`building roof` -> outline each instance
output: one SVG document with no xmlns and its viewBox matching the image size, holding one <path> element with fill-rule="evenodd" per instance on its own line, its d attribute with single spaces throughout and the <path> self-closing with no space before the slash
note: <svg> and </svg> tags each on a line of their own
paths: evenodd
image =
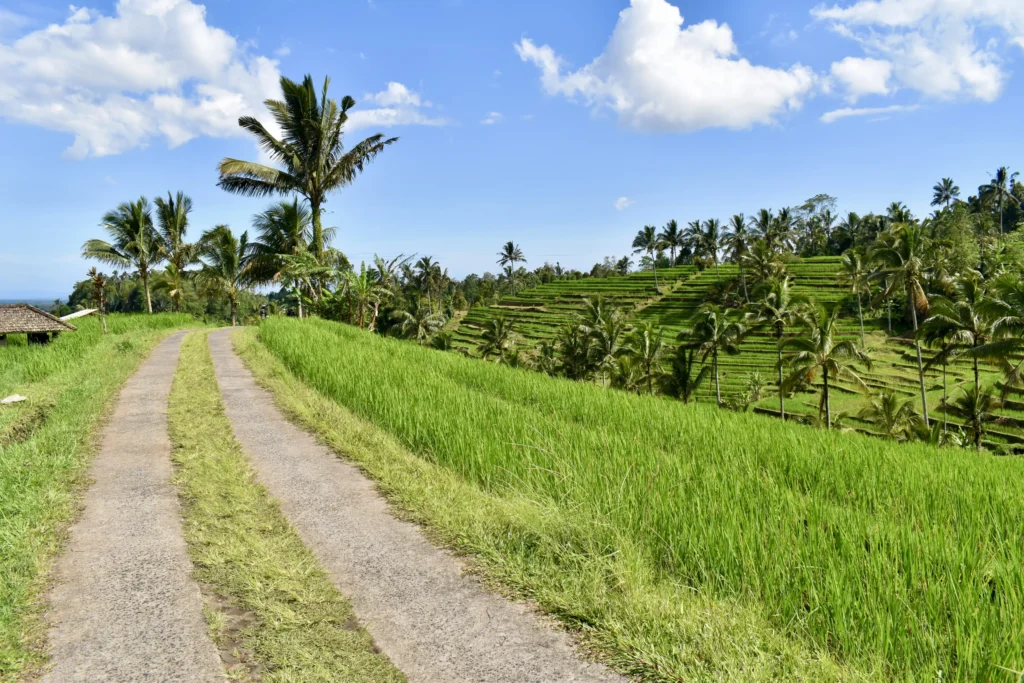
<svg viewBox="0 0 1024 683">
<path fill-rule="evenodd" d="M 76 327 L 59 319 L 49 313 L 28 304 L 12 304 L 10 305 L 0 305 L 0 334 L 21 333 L 36 333 L 53 332 L 76 331 Z"/>
<path fill-rule="evenodd" d="M 99 309 L 83 309 L 67 315 L 59 317 L 61 321 L 67 321 L 87 316 L 97 312 Z"/>
</svg>

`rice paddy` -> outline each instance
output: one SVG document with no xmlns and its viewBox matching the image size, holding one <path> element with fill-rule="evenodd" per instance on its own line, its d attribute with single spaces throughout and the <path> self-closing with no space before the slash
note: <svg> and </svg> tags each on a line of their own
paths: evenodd
<svg viewBox="0 0 1024 683">
<path fill-rule="evenodd" d="M 636 585 L 691 590 L 714 605 L 737 604 L 757 614 L 775 634 L 840 663 L 843 678 L 918 680 L 1005 680 L 1024 667 L 1024 633 L 1018 616 L 1024 612 L 1024 549 L 1020 541 L 1024 510 L 1020 461 L 916 444 L 898 445 L 854 434 L 829 433 L 756 415 L 627 394 L 433 351 L 327 322 L 274 319 L 260 327 L 260 340 L 292 373 L 329 399 L 395 437 L 407 450 L 490 496 L 530 500 L 558 513 L 560 549 L 517 555 L 541 576 L 552 571 L 571 572 L 576 558 L 609 563 L 620 553 L 635 557 L 628 570 L 588 584 L 591 603 Z M 636 664 L 653 680 L 667 680 L 656 671 L 695 671 L 701 679 L 715 677 L 715 668 L 670 639 L 646 638 L 657 630 L 638 612 L 609 623 L 595 617 L 589 628 L 625 630 L 629 638 L 608 638 L 614 642 L 646 642 L 646 660 L 656 660 L 660 668 Z M 533 522 L 525 519 L 508 527 L 512 545 L 531 547 Z M 558 599 L 570 604 L 580 595 L 548 596 L 545 605 L 558 615 Z M 678 621 L 694 617 L 681 609 Z"/>
</svg>

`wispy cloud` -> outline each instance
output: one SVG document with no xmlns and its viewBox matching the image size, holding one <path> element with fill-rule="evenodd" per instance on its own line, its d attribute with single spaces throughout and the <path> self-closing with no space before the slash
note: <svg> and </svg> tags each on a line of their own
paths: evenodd
<svg viewBox="0 0 1024 683">
<path fill-rule="evenodd" d="M 631 206 L 635 203 L 634 200 L 624 196 L 617 199 L 614 204 L 614 208 L 619 211 L 622 211 Z"/>
<path fill-rule="evenodd" d="M 845 118 L 871 116 L 882 116 L 890 114 L 912 112 L 919 109 L 920 105 L 893 105 L 886 107 L 864 108 L 845 108 L 829 112 L 823 115 L 820 120 L 824 123 L 829 124 Z"/>
<path fill-rule="evenodd" d="M 498 112 L 490 112 L 480 123 L 484 125 L 493 125 L 498 123 L 502 121 L 504 117 L 502 113 Z"/>
</svg>

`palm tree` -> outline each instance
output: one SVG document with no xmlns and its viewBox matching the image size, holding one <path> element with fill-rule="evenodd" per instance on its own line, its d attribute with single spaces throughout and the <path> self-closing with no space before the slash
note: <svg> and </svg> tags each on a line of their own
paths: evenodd
<svg viewBox="0 0 1024 683">
<path fill-rule="evenodd" d="M 284 264 L 284 257 L 310 253 L 309 249 L 312 239 L 312 222 L 310 209 L 298 199 L 276 203 L 253 218 L 253 227 L 256 232 L 256 238 L 252 246 L 251 275 L 255 284 L 269 284 L 277 278 Z"/>
<path fill-rule="evenodd" d="M 949 413 L 963 422 L 968 434 L 973 440 L 977 450 L 981 450 L 982 441 L 988 430 L 990 424 L 1001 423 L 1002 419 L 996 414 L 1002 407 L 1002 402 L 995 394 L 991 388 L 985 388 L 975 384 L 962 389 L 962 394 L 947 407 Z"/>
<path fill-rule="evenodd" d="M 880 435 L 884 438 L 895 441 L 906 441 L 912 439 L 916 432 L 918 425 L 922 424 L 921 417 L 915 412 L 912 399 L 901 399 L 898 393 L 892 390 L 884 390 L 880 393 L 872 397 L 869 404 L 859 412 L 858 417 L 871 423 L 880 430 Z"/>
<path fill-rule="evenodd" d="M 132 267 L 137 270 L 145 291 L 148 313 L 153 312 L 150 290 L 150 276 L 153 268 L 165 259 L 160 238 L 154 227 L 150 207 L 145 197 L 141 197 L 138 201 L 123 203 L 115 210 L 107 213 L 102 220 L 101 225 L 111 237 L 110 243 L 96 238 L 85 242 L 82 249 L 82 257 L 95 259 L 101 262 L 117 266 Z"/>
<path fill-rule="evenodd" d="M 798 323 L 807 305 L 805 297 L 792 293 L 788 277 L 773 282 L 770 289 L 752 314 L 748 315 L 748 319 L 753 326 L 768 328 L 776 343 L 778 358 L 777 366 L 779 378 L 780 417 L 785 421 L 785 394 L 783 366 L 783 345 L 788 330 Z"/>
<path fill-rule="evenodd" d="M 425 304 L 422 298 L 418 298 L 413 301 L 409 310 L 400 310 L 392 312 L 392 318 L 397 321 L 401 334 L 408 339 L 415 339 L 419 344 L 423 345 L 437 332 L 444 326 L 445 322 L 444 316 L 439 313 L 435 313 L 429 303 Z"/>
<path fill-rule="evenodd" d="M 295 294 L 297 305 L 297 313 L 300 320 L 304 319 L 303 302 L 303 289 L 309 291 L 313 297 L 317 297 L 317 291 L 314 285 L 314 278 L 325 274 L 332 269 L 321 265 L 310 251 L 301 251 L 297 254 L 280 254 L 280 263 L 272 280 L 281 282 L 286 287 L 291 284 Z M 250 282 L 259 281 L 250 277 Z"/>
<path fill-rule="evenodd" d="M 591 340 L 590 351 L 592 358 L 592 365 L 602 373 L 602 384 L 606 384 L 608 371 L 614 368 L 615 361 L 621 350 L 621 341 L 626 325 L 620 311 L 614 310 L 600 318 L 596 326 L 589 328 Z"/>
<path fill-rule="evenodd" d="M 206 291 L 225 295 L 229 301 L 232 327 L 237 325 L 237 300 L 239 292 L 243 290 L 247 283 L 249 261 L 252 251 L 247 232 L 236 238 L 227 225 L 219 225 L 203 234 L 199 243 L 200 256 L 203 260 L 201 269 L 196 276 L 198 284 Z"/>
<path fill-rule="evenodd" d="M 513 322 L 502 313 L 497 313 L 488 320 L 481 336 L 481 343 L 479 350 L 481 357 L 485 360 L 489 359 L 491 355 L 503 356 L 514 343 Z"/>
<path fill-rule="evenodd" d="M 746 266 L 745 270 L 749 271 L 754 282 L 755 296 L 759 289 L 783 277 L 786 270 L 785 264 L 781 261 L 778 253 L 772 249 L 764 239 L 758 239 L 747 253 L 742 256 L 741 260 Z"/>
<path fill-rule="evenodd" d="M 728 251 L 729 257 L 738 264 L 745 301 L 749 304 L 749 298 L 744 267 L 745 257 L 749 250 L 751 239 L 746 218 L 743 214 L 737 214 L 731 218 L 729 226 L 722 239 L 722 244 Z"/>
<path fill-rule="evenodd" d="M 662 373 L 661 363 L 666 349 L 663 339 L 663 334 L 660 328 L 656 330 L 651 322 L 643 322 L 635 327 L 627 336 L 621 353 L 638 364 L 646 381 L 649 394 L 653 394 L 653 385 L 655 377 Z"/>
<path fill-rule="evenodd" d="M 787 386 L 812 383 L 820 370 L 822 374 L 823 385 L 819 414 L 823 405 L 828 429 L 832 428 L 830 393 L 830 380 L 837 381 L 842 378 L 848 378 L 866 389 L 866 385 L 850 366 L 854 363 L 862 363 L 870 367 L 870 357 L 850 340 L 838 340 L 839 333 L 837 326 L 840 308 L 837 304 L 829 312 L 822 308 L 817 309 L 806 317 L 807 328 L 805 336 L 789 336 L 784 345 L 789 351 L 785 362 L 794 369 L 786 382 Z"/>
<path fill-rule="evenodd" d="M 676 220 L 672 219 L 665 226 L 662 231 L 658 236 L 658 238 L 662 245 L 670 250 L 671 262 L 672 267 L 676 265 L 676 251 L 684 244 L 684 236 Z"/>
<path fill-rule="evenodd" d="M 923 287 L 927 269 L 927 252 L 928 244 L 924 228 L 919 225 L 902 223 L 895 226 L 893 231 L 875 244 L 874 257 L 882 265 L 877 274 L 886 278 L 886 285 L 882 295 L 883 300 L 891 297 L 895 290 L 901 288 L 905 291 L 912 319 L 919 376 L 920 390 L 923 408 L 922 412 L 925 426 L 930 427 L 923 365 L 920 343 L 918 336 L 918 312 L 928 315 L 929 303 Z"/>
<path fill-rule="evenodd" d="M 186 269 L 198 260 L 198 245 L 185 242 L 189 217 L 193 207 L 191 198 L 180 191 L 173 197 L 169 191 L 166 201 L 161 196 L 155 199 L 157 223 L 164 253 L 169 264 L 167 272 L 171 285 L 169 295 L 174 304 L 176 313 L 181 311 L 184 279 L 188 276 Z"/>
<path fill-rule="evenodd" d="M 105 310 L 105 289 L 107 282 L 105 276 L 94 267 L 89 270 L 87 274 L 92 290 L 92 294 L 101 322 L 103 334 L 107 334 L 107 330 Z"/>
<path fill-rule="evenodd" d="M 955 285 L 957 300 L 939 298 L 932 302 L 929 319 L 922 324 L 921 333 L 926 342 L 944 341 L 950 350 L 949 358 L 955 358 L 961 355 L 968 355 L 972 356 L 975 385 L 980 385 L 979 350 L 995 337 L 995 320 L 988 315 L 991 310 L 984 292 L 980 280 L 977 276 L 968 276 L 958 280 Z"/>
<path fill-rule="evenodd" d="M 499 258 L 497 264 L 510 269 L 510 283 L 512 290 L 512 295 L 515 296 L 515 267 L 516 263 L 525 263 L 527 262 L 519 245 L 515 245 L 511 240 L 502 247 L 502 249 L 498 254 Z"/>
<path fill-rule="evenodd" d="M 1020 174 L 1016 172 L 1011 173 L 1007 167 L 999 167 L 989 184 L 983 185 L 981 189 L 992 193 L 996 196 L 998 208 L 1000 216 L 1000 235 L 1004 234 L 1004 201 L 1007 200 L 1021 204 L 1012 191 L 1016 179 Z"/>
<path fill-rule="evenodd" d="M 960 189 L 951 178 L 942 178 L 933 188 L 933 199 L 930 205 L 935 206 L 944 205 L 946 209 L 950 208 L 951 204 L 959 198 L 960 194 Z"/>
<path fill-rule="evenodd" d="M 657 265 L 654 257 L 655 253 L 661 246 L 655 226 L 647 225 L 637 233 L 632 243 L 632 247 L 635 253 L 645 253 L 651 260 L 654 269 L 654 273 L 656 290 L 660 291 L 657 278 Z"/>
<path fill-rule="evenodd" d="M 716 280 L 719 280 L 719 258 L 718 254 L 720 245 L 722 240 L 721 231 L 721 222 L 717 219 L 710 219 L 705 221 L 700 241 L 702 251 L 711 257 L 715 266 L 716 272 Z"/>
<path fill-rule="evenodd" d="M 558 353 L 558 369 L 567 378 L 577 380 L 584 380 L 588 378 L 593 368 L 592 338 L 587 327 L 576 320 L 562 326 L 557 332 L 556 341 Z"/>
<path fill-rule="evenodd" d="M 870 281 L 872 274 L 865 264 L 863 257 L 859 252 L 852 250 L 844 254 L 842 258 L 839 271 L 837 275 L 839 282 L 847 285 L 851 293 L 857 297 L 861 342 L 861 347 L 866 348 L 864 321 L 862 307 L 862 295 L 870 295 L 871 290 Z"/>
<path fill-rule="evenodd" d="M 700 308 L 693 318 L 691 329 L 680 334 L 678 340 L 695 346 L 700 353 L 702 362 L 706 362 L 709 356 L 712 360 L 712 372 L 714 377 L 717 406 L 722 407 L 719 367 L 719 354 L 736 355 L 740 352 L 740 345 L 747 331 L 744 324 L 731 318 L 730 312 L 709 303 Z"/>
<path fill-rule="evenodd" d="M 679 345 L 672 359 L 670 372 L 663 376 L 662 390 L 665 394 L 681 399 L 686 405 L 699 389 L 701 384 L 706 380 L 711 371 L 710 367 L 703 363 L 698 370 L 699 357 L 699 349 L 691 343 L 684 343 Z"/>
<path fill-rule="evenodd" d="M 380 133 L 370 136 L 345 150 L 343 136 L 350 110 L 356 105 L 354 98 L 345 95 L 340 103 L 328 98 L 329 78 L 325 78 L 319 97 L 311 76 L 307 75 L 300 84 L 282 76 L 280 83 L 284 100 L 266 100 L 265 104 L 283 133 L 281 139 L 277 139 L 253 116 L 239 118 L 239 125 L 255 136 L 262 151 L 281 168 L 228 158 L 219 164 L 220 179 L 218 185 L 229 192 L 254 197 L 297 194 L 308 200 L 312 216 L 312 251 L 319 260 L 327 247 L 322 222 L 322 206 L 327 200 L 329 194 L 349 185 L 385 147 L 397 141 Z"/>
</svg>

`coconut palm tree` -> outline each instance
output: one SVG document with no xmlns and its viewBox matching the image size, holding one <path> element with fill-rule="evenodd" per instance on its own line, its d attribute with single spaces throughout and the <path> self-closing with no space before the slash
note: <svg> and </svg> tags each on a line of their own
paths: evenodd
<svg viewBox="0 0 1024 683">
<path fill-rule="evenodd" d="M 272 281 L 280 281 L 284 287 L 291 286 L 295 294 L 297 305 L 297 313 L 300 320 L 304 319 L 303 298 L 303 291 L 309 291 L 312 297 L 317 298 L 317 290 L 314 284 L 314 279 L 319 276 L 327 274 L 331 269 L 320 264 L 312 253 L 308 251 L 301 251 L 297 253 L 280 255 L 280 261 Z"/>
<path fill-rule="evenodd" d="M 479 350 L 481 357 L 485 360 L 489 359 L 492 355 L 503 356 L 514 344 L 513 322 L 502 313 L 497 313 L 488 320 L 481 336 L 481 343 Z"/>
<path fill-rule="evenodd" d="M 400 310 L 392 312 L 392 317 L 397 323 L 402 336 L 408 339 L 414 339 L 421 345 L 425 344 L 433 335 L 443 328 L 445 321 L 444 316 L 433 311 L 429 303 L 424 303 L 423 298 L 416 298 L 408 310 Z"/>
<path fill-rule="evenodd" d="M 806 316 L 806 329 L 804 333 L 789 337 L 783 345 L 787 350 L 784 362 L 793 369 L 785 384 L 791 386 L 813 383 L 820 370 L 823 381 L 822 395 L 819 407 L 819 418 L 823 407 L 828 429 L 832 429 L 832 420 L 830 396 L 830 382 L 848 378 L 866 390 L 866 384 L 854 371 L 852 365 L 856 363 L 864 364 L 870 368 L 870 357 L 853 342 L 839 339 L 838 322 L 840 308 L 837 304 L 829 312 L 822 308 L 816 309 Z"/>
<path fill-rule="evenodd" d="M 675 267 L 677 250 L 684 245 L 684 233 L 680 229 L 676 220 L 672 219 L 665 226 L 658 236 L 658 238 L 662 245 L 670 250 L 671 265 Z"/>
<path fill-rule="evenodd" d="M 714 380 L 717 406 L 722 407 L 719 366 L 719 354 L 736 355 L 740 353 L 740 345 L 747 332 L 746 326 L 741 322 L 732 318 L 731 312 L 715 305 L 707 304 L 698 309 L 691 322 L 691 329 L 680 334 L 678 340 L 695 346 L 701 355 L 702 363 L 710 357 L 712 361 L 712 372 Z"/>
<path fill-rule="evenodd" d="M 101 224 L 111 238 L 111 242 L 95 239 L 84 242 L 81 256 L 116 266 L 131 267 L 138 271 L 145 292 L 147 309 L 149 313 L 153 312 L 150 288 L 150 278 L 153 268 L 163 261 L 166 256 L 162 248 L 160 237 L 154 227 L 150 207 L 145 197 L 140 197 L 139 201 L 122 203 L 118 208 L 104 215 Z"/>
<path fill-rule="evenodd" d="M 660 291 L 657 278 L 657 265 L 655 257 L 655 253 L 661 248 L 661 243 L 658 237 L 656 227 L 649 225 L 645 225 L 637 234 L 632 243 L 633 253 L 645 253 L 650 259 L 654 269 L 654 273 L 656 290 Z"/>
<path fill-rule="evenodd" d="M 236 238 L 227 225 L 219 225 L 203 233 L 199 245 L 202 267 L 196 274 L 197 282 L 202 289 L 209 293 L 223 294 L 228 300 L 230 308 L 232 326 L 237 325 L 237 303 L 238 295 L 248 284 L 248 266 L 252 251 L 247 232 Z"/>
<path fill-rule="evenodd" d="M 155 199 L 157 225 L 162 243 L 161 248 L 170 266 L 165 271 L 171 285 L 169 295 L 177 312 L 181 312 L 184 280 L 188 277 L 187 268 L 198 260 L 198 245 L 186 243 L 189 215 L 193 208 L 191 199 L 181 191 L 173 197 L 169 192 L 166 201 L 161 196 Z"/>
<path fill-rule="evenodd" d="M 745 272 L 749 272 L 754 284 L 755 297 L 759 290 L 784 276 L 786 269 L 785 265 L 781 260 L 778 253 L 772 249 L 764 239 L 758 239 L 749 250 L 741 259 L 745 266 Z"/>
<path fill-rule="evenodd" d="M 509 241 L 504 245 L 499 253 L 498 265 L 509 268 L 510 278 L 509 278 L 513 296 L 515 296 L 515 280 L 516 264 L 527 262 L 520 247 Z"/>
<path fill-rule="evenodd" d="M 311 76 L 306 75 L 300 84 L 285 77 L 280 78 L 283 100 L 267 100 L 265 104 L 282 133 L 280 140 L 269 132 L 265 126 L 252 116 L 240 117 L 239 125 L 254 136 L 262 151 L 280 168 L 226 157 L 219 165 L 220 179 L 217 185 L 229 192 L 254 197 L 297 194 L 306 199 L 311 210 L 312 232 L 311 250 L 319 260 L 326 250 L 325 232 L 322 223 L 322 207 L 329 195 L 351 184 L 370 162 L 398 138 L 387 138 L 379 133 L 364 139 L 346 150 L 343 137 L 350 112 L 357 102 L 347 95 L 339 103 L 327 97 L 330 78 L 325 78 L 319 95 Z"/>
<path fill-rule="evenodd" d="M 745 302 L 749 303 L 749 298 L 744 265 L 745 257 L 748 253 L 752 237 L 748 228 L 747 220 L 743 214 L 737 214 L 731 218 L 728 228 L 722 238 L 722 246 L 727 249 L 729 258 L 738 264 Z"/>
<path fill-rule="evenodd" d="M 995 195 L 1000 216 L 1000 235 L 1004 234 L 1004 204 L 1007 200 L 1019 204 L 1021 203 L 1013 193 L 1013 188 L 1016 179 L 1020 174 L 1017 172 L 1012 172 L 1006 167 L 999 167 L 994 176 L 988 184 L 982 186 L 981 190 L 989 192 Z"/>
<path fill-rule="evenodd" d="M 556 340 L 558 355 L 558 370 L 565 377 L 576 380 L 584 380 L 589 377 L 593 369 L 593 357 L 592 348 L 593 340 L 586 326 L 577 321 L 573 321 L 561 326 L 556 335 Z"/>
<path fill-rule="evenodd" d="M 930 427 L 923 362 L 918 334 L 918 314 L 928 315 L 929 302 L 923 286 L 928 270 L 928 242 L 924 226 L 899 222 L 892 231 L 876 242 L 873 254 L 880 267 L 876 274 L 886 279 L 881 299 L 889 299 L 897 289 L 903 289 L 906 295 L 913 326 L 924 422 L 926 427 Z"/>
<path fill-rule="evenodd" d="M 901 399 L 898 393 L 892 390 L 884 390 L 871 398 L 869 404 L 859 412 L 858 417 L 871 423 L 878 429 L 878 433 L 885 439 L 896 441 L 906 441 L 912 439 L 915 435 L 919 425 L 923 424 L 919 415 L 915 412 L 912 399 Z"/>
<path fill-rule="evenodd" d="M 105 299 L 105 288 L 107 284 L 106 278 L 103 274 L 98 272 L 96 268 L 92 267 L 88 272 L 87 275 L 91 288 L 91 294 L 101 320 L 103 334 L 107 334 Z"/>
<path fill-rule="evenodd" d="M 710 374 L 712 368 L 700 362 L 699 357 L 700 353 L 698 347 L 691 343 L 681 343 L 672 358 L 670 371 L 663 376 L 661 386 L 663 393 L 682 400 L 687 405 L 690 400 Z"/>
<path fill-rule="evenodd" d="M 942 178 L 933 188 L 933 199 L 931 203 L 932 206 L 945 206 L 948 210 L 952 203 L 958 199 L 960 195 L 960 189 L 951 178 Z"/>
<path fill-rule="evenodd" d="M 783 365 L 783 350 L 785 335 L 801 320 L 807 305 L 806 297 L 793 293 L 788 278 L 771 282 L 771 287 L 765 295 L 762 301 L 755 305 L 754 309 L 747 317 L 748 323 L 753 326 L 767 328 L 776 342 L 778 359 L 777 359 L 780 417 L 785 420 L 785 393 Z"/>
<path fill-rule="evenodd" d="M 612 311 L 601 319 L 596 327 L 590 328 L 591 345 L 590 343 L 591 363 L 595 369 L 601 373 L 603 385 L 606 385 L 608 372 L 613 369 L 622 347 L 621 343 L 626 325 L 624 318 L 618 311 Z"/>
<path fill-rule="evenodd" d="M 716 280 L 719 280 L 719 250 L 722 240 L 722 235 L 721 222 L 717 219 L 709 219 L 704 223 L 700 241 L 701 249 L 704 253 L 709 255 L 713 262 L 716 270 Z"/>
<path fill-rule="evenodd" d="M 996 320 L 990 317 L 991 307 L 988 302 L 980 278 L 975 275 L 961 278 L 955 282 L 956 299 L 938 298 L 931 303 L 930 318 L 921 325 L 922 338 L 927 342 L 944 341 L 949 347 L 951 360 L 963 354 L 972 356 L 975 385 L 980 385 L 979 349 L 992 341 L 996 333 L 995 326 Z"/>
<path fill-rule="evenodd" d="M 870 296 L 871 288 L 870 281 L 872 274 L 860 252 L 852 250 L 844 254 L 841 260 L 840 269 L 837 275 L 839 282 L 848 286 L 850 293 L 856 296 L 858 305 L 858 314 L 860 326 L 861 347 L 866 348 L 864 321 L 862 307 L 862 295 Z"/>
<path fill-rule="evenodd" d="M 977 450 L 981 450 L 982 442 L 988 431 L 990 425 L 1003 422 L 997 413 L 1002 407 L 1003 403 L 995 394 L 992 389 L 975 384 L 962 389 L 961 394 L 947 408 L 949 413 L 963 422 L 968 435 L 973 441 Z"/>
<path fill-rule="evenodd" d="M 653 394 L 654 379 L 662 373 L 661 365 L 666 350 L 662 330 L 653 326 L 651 322 L 643 322 L 632 329 L 626 337 L 622 350 L 622 355 L 629 358 L 638 365 L 645 380 L 649 394 Z"/>
</svg>

